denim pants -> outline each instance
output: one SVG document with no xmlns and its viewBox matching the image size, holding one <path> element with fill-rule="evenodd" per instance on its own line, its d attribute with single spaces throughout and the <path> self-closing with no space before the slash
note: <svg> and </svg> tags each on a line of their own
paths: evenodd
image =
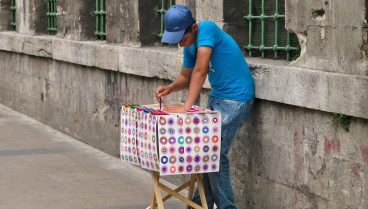
<svg viewBox="0 0 368 209">
<path fill-rule="evenodd" d="M 208 207 L 208 209 L 213 209 L 215 202 L 218 209 L 232 209 L 236 208 L 233 194 L 231 181 L 229 160 L 227 155 L 237 132 L 240 126 L 244 124 L 249 115 L 253 105 L 253 101 L 242 102 L 238 101 L 226 100 L 211 96 L 209 96 L 207 108 L 208 109 L 221 112 L 221 151 L 219 172 L 205 173 L 202 176 L 203 185 Z M 198 189 L 196 189 L 192 200 L 199 205 L 201 205 Z"/>
</svg>

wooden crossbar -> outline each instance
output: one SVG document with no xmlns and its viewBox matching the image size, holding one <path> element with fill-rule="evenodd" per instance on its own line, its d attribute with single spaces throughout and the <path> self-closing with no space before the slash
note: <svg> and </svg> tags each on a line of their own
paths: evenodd
<svg viewBox="0 0 368 209">
<path fill-rule="evenodd" d="M 151 172 L 153 183 L 153 189 L 151 201 L 151 205 L 145 209 L 155 209 L 157 205 L 158 209 L 164 209 L 163 202 L 167 200 L 172 197 L 174 197 L 185 203 L 187 205 L 187 209 L 189 209 L 190 206 L 196 209 L 208 209 L 203 187 L 202 180 L 199 174 L 191 174 L 191 177 L 189 181 L 180 186 L 174 190 L 159 182 L 159 176 L 160 178 L 159 172 L 153 171 Z M 197 182 L 197 187 L 199 192 L 202 206 L 200 206 L 192 201 L 194 190 L 194 186 Z M 181 191 L 189 186 L 188 196 L 187 198 L 178 193 Z M 161 193 L 160 188 L 168 193 L 164 198 L 161 197 Z"/>
<path fill-rule="evenodd" d="M 183 190 L 184 189 L 189 186 L 189 181 L 185 183 L 173 191 L 178 192 L 179 192 Z M 165 201 L 171 197 L 173 196 L 170 194 L 169 194 L 167 195 L 163 198 L 163 201 Z"/>
</svg>

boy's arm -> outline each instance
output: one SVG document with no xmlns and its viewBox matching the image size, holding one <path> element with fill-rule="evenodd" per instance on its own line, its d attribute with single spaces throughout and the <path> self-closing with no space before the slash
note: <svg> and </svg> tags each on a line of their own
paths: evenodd
<svg viewBox="0 0 368 209">
<path fill-rule="evenodd" d="M 172 92 L 180 91 L 181 90 L 188 86 L 189 82 L 190 82 L 193 69 L 194 68 L 188 68 L 182 67 L 180 75 L 169 85 L 172 90 Z"/>
<path fill-rule="evenodd" d="M 190 85 L 189 90 L 186 101 L 182 107 L 168 107 L 164 109 L 165 111 L 172 112 L 187 112 L 191 107 L 194 103 L 206 79 L 207 75 L 209 59 L 210 59 L 212 51 L 212 47 L 208 46 L 202 46 L 198 47 L 196 63 L 191 74 Z"/>
<path fill-rule="evenodd" d="M 166 96 L 173 92 L 179 91 L 187 87 L 190 81 L 193 68 L 188 68 L 182 67 L 181 72 L 175 80 L 168 86 L 159 86 L 156 90 L 156 97 L 158 101 L 162 96 Z"/>
</svg>

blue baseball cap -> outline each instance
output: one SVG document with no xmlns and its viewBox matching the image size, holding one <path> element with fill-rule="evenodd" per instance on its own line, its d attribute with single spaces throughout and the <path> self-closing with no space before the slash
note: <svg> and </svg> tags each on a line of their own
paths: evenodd
<svg viewBox="0 0 368 209">
<path fill-rule="evenodd" d="M 161 42 L 165 43 L 174 44 L 178 43 L 180 41 L 183 36 L 186 29 L 188 27 L 192 24 L 194 20 L 192 16 L 191 11 L 186 7 L 182 5 L 174 5 L 171 7 L 165 12 L 164 17 L 164 21 L 165 29 Z"/>
</svg>

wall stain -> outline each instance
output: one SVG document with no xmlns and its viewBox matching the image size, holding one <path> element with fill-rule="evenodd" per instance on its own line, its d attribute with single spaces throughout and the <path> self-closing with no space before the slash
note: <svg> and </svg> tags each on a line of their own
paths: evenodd
<svg viewBox="0 0 368 209">
<path fill-rule="evenodd" d="M 328 154 L 329 154 L 331 150 L 337 150 L 337 152 L 340 152 L 341 151 L 341 147 L 340 140 L 336 140 L 334 139 L 330 140 L 325 136 L 324 135 L 325 143 L 324 142 L 325 149 L 325 153 Z"/>
<path fill-rule="evenodd" d="M 364 147 L 361 149 L 363 160 L 364 158 L 364 162 L 368 165 L 368 147 Z"/>
</svg>

